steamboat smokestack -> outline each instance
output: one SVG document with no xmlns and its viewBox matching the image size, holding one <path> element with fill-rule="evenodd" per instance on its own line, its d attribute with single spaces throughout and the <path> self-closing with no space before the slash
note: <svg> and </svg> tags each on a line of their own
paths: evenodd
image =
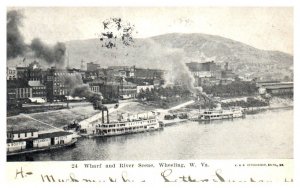
<svg viewBox="0 0 300 188">
<path fill-rule="evenodd" d="M 102 122 L 104 125 L 104 111 L 102 109 Z"/>
<path fill-rule="evenodd" d="M 108 109 L 106 109 L 107 115 L 107 123 L 109 123 L 109 116 Z"/>
</svg>

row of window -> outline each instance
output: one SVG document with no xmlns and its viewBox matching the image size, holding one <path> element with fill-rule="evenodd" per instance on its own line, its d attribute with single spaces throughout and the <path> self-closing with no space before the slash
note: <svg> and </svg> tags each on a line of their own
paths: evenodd
<svg viewBox="0 0 300 188">
<path fill-rule="evenodd" d="M 54 75 L 56 76 L 63 75 L 61 76 L 66 75 L 75 75 L 79 73 L 73 73 L 59 72 L 55 72 Z"/>
<path fill-rule="evenodd" d="M 103 125 L 99 124 L 98 127 L 102 127 L 106 128 L 111 127 L 122 127 L 126 125 L 124 124 L 117 124 Z"/>
<path fill-rule="evenodd" d="M 54 84 L 52 85 L 56 86 L 65 87 L 65 85 L 59 82 L 54 82 Z"/>
<path fill-rule="evenodd" d="M 102 133 L 101 132 L 105 133 L 109 133 L 113 132 L 111 133 L 129 131 L 143 129 L 147 129 L 147 126 L 138 126 L 136 127 L 124 128 L 120 129 L 116 129 L 102 130 L 97 130 L 98 133 Z"/>
<path fill-rule="evenodd" d="M 60 94 L 61 95 L 68 94 L 68 90 L 56 90 L 55 88 L 54 93 L 55 94 Z"/>
<path fill-rule="evenodd" d="M 35 134 L 32 132 L 28 133 L 26 132 L 24 133 L 19 133 L 17 134 L 17 138 L 20 138 L 21 136 L 21 134 L 25 134 L 25 139 L 28 135 L 28 137 L 31 136 L 31 137 Z M 8 133 L 7 136 L 9 138 L 14 138 L 14 134 Z"/>
<path fill-rule="evenodd" d="M 45 95 L 47 93 L 43 92 L 33 92 L 33 95 Z"/>
<path fill-rule="evenodd" d="M 210 115 L 209 117 L 213 118 L 214 117 L 221 117 L 218 115 Z"/>
<path fill-rule="evenodd" d="M 110 128 L 117 127 L 121 127 L 126 125 L 124 124 L 116 124 L 102 125 L 100 123 L 97 127 Z M 144 121 L 136 121 L 138 122 L 133 122 L 127 124 L 129 125 L 134 125 L 143 124 L 146 122 Z M 147 123 L 152 123 L 156 122 L 156 120 L 148 120 Z"/>
<path fill-rule="evenodd" d="M 43 86 L 40 87 L 36 86 L 38 87 L 33 87 L 33 89 L 38 90 L 45 90 L 47 88 Z"/>
<path fill-rule="evenodd" d="M 11 79 L 15 79 L 17 77 L 13 76 L 9 76 L 10 81 Z"/>
<path fill-rule="evenodd" d="M 26 92 L 30 92 L 31 90 L 31 88 L 20 88 L 16 90 L 18 91 L 16 92 L 21 92 L 19 93 Z"/>
</svg>

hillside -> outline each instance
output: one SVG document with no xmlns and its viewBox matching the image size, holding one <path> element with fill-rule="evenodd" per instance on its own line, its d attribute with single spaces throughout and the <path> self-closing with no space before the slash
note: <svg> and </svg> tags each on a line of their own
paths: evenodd
<svg viewBox="0 0 300 188">
<path fill-rule="evenodd" d="M 101 42 L 97 39 L 71 41 L 67 42 L 67 48 L 69 53 L 70 65 L 79 68 L 82 60 L 86 63 L 92 61 L 101 64 L 101 66 L 120 65 L 135 65 L 138 67 L 155 68 L 170 69 L 173 63 L 184 63 L 192 61 L 203 62 L 211 60 L 221 64 L 226 61 L 230 63 L 230 68 L 234 69 L 238 74 L 255 76 L 272 77 L 275 75 L 279 78 L 286 76 L 291 76 L 293 69 L 293 56 L 282 52 L 261 50 L 233 40 L 217 36 L 202 34 L 183 34 L 173 33 L 142 39 L 135 39 L 134 46 L 125 46 L 120 43 L 118 43 L 116 48 L 110 49 L 103 47 Z"/>
</svg>

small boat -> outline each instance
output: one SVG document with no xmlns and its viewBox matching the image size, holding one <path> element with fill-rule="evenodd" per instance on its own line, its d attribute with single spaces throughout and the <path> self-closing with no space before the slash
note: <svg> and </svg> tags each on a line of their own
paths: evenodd
<svg viewBox="0 0 300 188">
<path fill-rule="evenodd" d="M 77 121 L 73 121 L 73 123 L 68 124 L 68 125 L 63 127 L 64 130 L 70 132 L 74 132 L 75 133 L 80 131 L 81 127 L 78 123 Z"/>
</svg>

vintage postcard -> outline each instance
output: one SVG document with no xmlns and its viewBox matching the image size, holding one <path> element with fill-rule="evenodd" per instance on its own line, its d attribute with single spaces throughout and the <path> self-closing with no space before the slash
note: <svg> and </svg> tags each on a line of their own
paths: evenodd
<svg viewBox="0 0 300 188">
<path fill-rule="evenodd" d="M 11 6 L 6 8 L 6 105 L 6 141 L 6 180 L 11 183 L 44 183 L 91 182 L 101 185 L 110 182 L 132 182 L 163 183 L 167 182 L 226 183 L 270 182 L 290 184 L 294 179 L 294 99 L 293 32 L 294 28 L 293 7 L 152 7 L 23 7 Z"/>
</svg>

